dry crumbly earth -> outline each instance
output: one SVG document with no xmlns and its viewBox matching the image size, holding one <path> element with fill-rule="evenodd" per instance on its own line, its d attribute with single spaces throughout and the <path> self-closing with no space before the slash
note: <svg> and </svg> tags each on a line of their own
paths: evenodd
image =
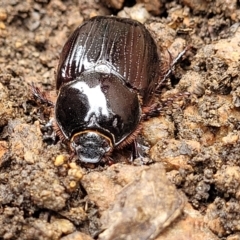
<svg viewBox="0 0 240 240">
<path fill-rule="evenodd" d="M 60 239 L 64 240 L 87 239 L 127 239 L 131 240 L 140 239 L 220 239 L 235 240 L 240 239 L 240 74 L 240 5 L 238 0 L 226 1 L 189 0 L 173 1 L 155 0 L 151 1 L 141 0 L 136 1 L 110 0 L 101 1 L 63 0 L 0 0 L 0 239 Z M 69 148 L 59 141 L 54 142 L 48 137 L 52 130 L 46 126 L 53 113 L 51 107 L 33 100 L 29 84 L 33 83 L 48 93 L 54 92 L 55 73 L 62 46 L 70 34 L 79 24 L 93 16 L 110 14 L 133 18 L 143 22 L 152 34 L 162 52 L 168 50 L 173 58 L 188 45 L 188 50 L 162 89 L 160 96 L 155 96 L 158 103 L 171 97 L 175 100 L 162 112 L 161 116 L 150 119 L 144 123 L 141 135 L 151 145 L 148 155 L 155 162 L 147 166 L 128 162 L 129 153 L 127 149 L 113 155 L 116 164 L 93 167 L 80 165 L 76 159 L 69 161 Z M 191 95 L 180 98 L 175 98 L 186 91 Z M 168 60 L 169 54 L 162 54 L 163 63 Z"/>
</svg>

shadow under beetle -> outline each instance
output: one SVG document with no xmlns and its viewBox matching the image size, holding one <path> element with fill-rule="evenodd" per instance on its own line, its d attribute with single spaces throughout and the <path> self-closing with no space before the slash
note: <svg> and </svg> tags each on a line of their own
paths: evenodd
<svg viewBox="0 0 240 240">
<path fill-rule="evenodd" d="M 141 122 L 155 110 L 151 106 L 154 94 L 161 84 L 159 84 L 159 77 L 161 73 L 160 56 L 158 52 L 156 44 L 148 31 L 143 25 L 135 20 L 115 17 L 98 16 L 87 21 L 80 26 L 74 31 L 65 44 L 61 53 L 56 78 L 56 87 L 58 91 L 58 95 L 55 106 L 55 122 L 57 129 L 57 133 L 63 140 L 67 140 L 70 144 L 71 149 L 76 153 L 80 161 L 88 163 L 96 163 L 109 157 L 114 149 L 120 149 L 134 141 L 141 128 Z"/>
</svg>

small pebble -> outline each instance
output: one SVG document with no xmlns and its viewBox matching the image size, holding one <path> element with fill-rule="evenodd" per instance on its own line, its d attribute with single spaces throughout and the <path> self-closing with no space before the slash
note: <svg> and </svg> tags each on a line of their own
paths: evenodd
<svg viewBox="0 0 240 240">
<path fill-rule="evenodd" d="M 74 179 L 78 181 L 82 179 L 83 175 L 83 173 L 81 169 L 80 168 L 78 169 L 69 169 L 68 172 L 68 176 L 70 176 L 74 178 Z"/>
<path fill-rule="evenodd" d="M 76 188 L 77 184 L 76 181 L 71 181 L 69 185 L 71 189 L 72 188 Z"/>
<path fill-rule="evenodd" d="M 60 229 L 62 233 L 66 234 L 70 234 L 70 233 L 74 232 L 75 228 L 74 226 L 69 220 L 65 219 L 57 219 L 52 223 L 53 227 L 59 228 Z"/>
<path fill-rule="evenodd" d="M 20 48 L 24 45 L 23 42 L 19 41 L 15 42 L 15 48 L 19 49 Z"/>
<path fill-rule="evenodd" d="M 0 29 L 4 30 L 5 28 L 6 30 L 6 27 L 4 23 L 2 22 L 0 22 Z"/>
<path fill-rule="evenodd" d="M 7 18 L 7 12 L 4 10 L 6 9 L 0 8 L 0 21 L 5 21 Z"/>
<path fill-rule="evenodd" d="M 72 169 L 78 169 L 79 168 L 75 162 L 71 162 L 70 164 L 69 162 L 69 167 Z"/>
<path fill-rule="evenodd" d="M 237 134 L 231 133 L 228 134 L 228 135 L 222 138 L 222 141 L 224 145 L 233 144 L 237 142 L 239 138 Z"/>
<path fill-rule="evenodd" d="M 54 164 L 55 166 L 59 166 L 63 165 L 63 164 L 66 160 L 66 156 L 62 155 L 58 155 L 55 160 Z"/>
</svg>

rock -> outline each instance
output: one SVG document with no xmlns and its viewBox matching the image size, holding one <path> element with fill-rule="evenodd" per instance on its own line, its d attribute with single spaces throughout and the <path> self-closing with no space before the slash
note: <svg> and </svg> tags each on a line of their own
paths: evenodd
<svg viewBox="0 0 240 240">
<path fill-rule="evenodd" d="M 6 141 L 0 141 L 0 168 L 1 166 L 4 161 L 3 156 L 7 153 L 8 149 L 8 145 Z"/>
<path fill-rule="evenodd" d="M 64 207 L 69 196 L 65 191 L 65 189 L 56 174 L 53 163 L 48 159 L 47 154 L 49 153 L 48 149 L 44 149 L 42 139 L 42 134 L 39 126 L 39 122 L 35 122 L 34 124 L 30 125 L 18 120 L 11 120 L 8 126 L 8 130 L 11 140 L 11 149 L 14 153 L 13 158 L 16 158 L 21 164 L 21 170 L 16 175 L 15 171 L 10 171 L 11 178 L 9 183 L 14 191 L 22 194 L 33 201 L 36 206 L 46 208 L 44 209 L 60 210 Z M 22 178 L 21 182 L 18 178 Z"/>
<path fill-rule="evenodd" d="M 67 158 L 66 156 L 61 154 L 62 155 L 59 155 L 55 158 L 54 165 L 57 167 L 62 165 L 66 162 Z"/>
<path fill-rule="evenodd" d="M 72 207 L 72 208 L 65 210 L 60 211 L 59 214 L 65 217 L 73 222 L 74 224 L 79 225 L 84 221 L 87 219 L 87 214 L 82 207 Z"/>
<path fill-rule="evenodd" d="M 147 168 L 145 166 L 141 166 L 132 168 L 131 166 L 118 164 L 114 164 L 105 171 L 101 172 L 91 172 L 88 174 L 83 176 L 81 182 L 88 194 L 89 200 L 93 201 L 97 205 L 101 211 L 108 209 L 110 205 L 114 202 L 116 195 L 124 186 L 133 181 L 138 177 L 142 170 Z"/>
<path fill-rule="evenodd" d="M 224 145 L 228 145 L 229 144 L 231 145 L 236 144 L 239 138 L 239 137 L 238 133 L 229 133 L 228 135 L 222 138 L 222 141 Z"/>
<path fill-rule="evenodd" d="M 227 237 L 226 240 L 240 240 L 240 233 L 235 233 L 237 234 L 233 234 Z"/>
<path fill-rule="evenodd" d="M 200 144 L 196 141 L 190 141 L 192 140 L 185 141 L 181 141 L 173 139 L 164 140 L 166 139 L 162 140 L 161 140 L 151 148 L 150 152 L 150 156 L 154 161 L 163 163 L 167 171 L 175 170 L 180 168 L 185 169 L 192 171 L 192 167 L 188 164 L 188 159 L 192 156 L 196 155 L 200 150 Z"/>
<path fill-rule="evenodd" d="M 62 240 L 92 240 L 94 239 L 90 237 L 90 236 L 78 231 L 77 231 L 73 233 L 68 235 L 61 238 L 59 239 Z"/>
<path fill-rule="evenodd" d="M 12 143 L 11 147 L 15 154 L 20 158 L 25 158 L 26 161 L 30 163 L 35 163 L 33 162 L 37 161 L 38 155 L 42 149 L 42 134 L 40 130 L 39 124 L 40 123 L 36 121 L 34 125 L 29 125 L 20 121 L 21 120 L 13 120 L 11 121 L 10 121 L 8 126 L 8 130 L 11 136 Z"/>
<path fill-rule="evenodd" d="M 137 4 L 135 6 L 139 4 L 143 4 L 147 11 L 154 15 L 159 15 L 163 12 L 164 8 L 163 9 L 163 4 L 162 0 L 151 0 L 153 1 L 145 0 L 136 0 Z"/>
<path fill-rule="evenodd" d="M 152 118 L 147 121 L 143 123 L 143 127 L 142 132 L 143 135 L 151 145 L 155 145 L 158 141 L 163 139 L 172 138 L 174 135 L 174 124 L 164 117 L 162 116 L 161 116 L 157 118 Z"/>
<path fill-rule="evenodd" d="M 124 1 L 125 0 L 102 0 L 102 3 L 106 5 L 108 8 L 121 9 L 123 5 Z"/>
<path fill-rule="evenodd" d="M 233 166 L 224 165 L 221 169 L 217 171 L 218 172 L 214 175 L 214 179 L 215 185 L 217 190 L 223 193 L 224 195 L 229 196 L 234 196 L 238 199 L 240 199 L 240 167 L 238 166 Z"/>
<path fill-rule="evenodd" d="M 214 233 L 220 237 L 224 236 L 226 234 L 226 230 L 225 230 L 221 221 L 221 217 L 220 219 L 219 214 L 222 210 L 222 207 L 223 209 L 225 204 L 224 200 L 223 202 L 219 199 L 217 198 L 213 203 L 209 205 L 207 209 L 206 214 L 204 217 L 204 221 L 206 222 L 209 229 Z"/>
<path fill-rule="evenodd" d="M 115 201 L 111 208 L 105 211 L 101 217 L 102 227 L 105 231 L 99 235 L 99 240 L 122 239 L 134 240 L 137 239 L 154 239 L 181 214 L 185 201 L 183 197 L 167 179 L 166 174 L 161 164 L 156 164 L 151 166 L 147 169 L 142 171 L 139 177 L 121 190 L 116 197 Z"/>
<path fill-rule="evenodd" d="M 53 219 L 55 220 L 51 222 L 52 226 L 60 231 L 65 235 L 65 234 L 69 234 L 73 232 L 74 230 L 75 232 L 75 227 L 69 220 L 65 219 Z"/>
<path fill-rule="evenodd" d="M 200 240 L 204 239 L 211 240 L 218 240 L 219 238 L 214 235 L 208 228 L 205 223 L 203 217 L 198 211 L 194 210 L 190 204 L 188 203 L 187 202 L 184 208 L 183 213 L 177 220 L 175 220 L 173 224 L 160 234 L 155 240 L 187 240 L 185 239 Z"/>
<path fill-rule="evenodd" d="M 125 7 L 118 13 L 118 17 L 127 18 L 131 18 L 138 21 L 142 23 L 145 23 L 146 21 L 150 16 L 150 15 L 146 9 L 143 4 L 137 4 L 132 7 Z"/>
<path fill-rule="evenodd" d="M 2 127 L 6 125 L 8 121 L 8 120 L 13 113 L 12 103 L 9 101 L 7 105 L 6 102 L 9 98 L 9 92 L 7 88 L 1 83 L 0 84 L 0 127 Z"/>
<path fill-rule="evenodd" d="M 75 231 L 75 228 L 73 224 L 69 221 L 65 219 L 53 219 L 49 224 L 49 222 L 38 219 L 36 219 L 32 224 L 32 229 L 31 231 L 32 233 L 35 237 L 38 236 L 38 239 L 60 239 L 61 236 L 67 234 L 69 234 Z"/>
<path fill-rule="evenodd" d="M 5 9 L 1 7 L 0 8 L 0 21 L 6 21 L 7 19 L 7 13 Z"/>
</svg>

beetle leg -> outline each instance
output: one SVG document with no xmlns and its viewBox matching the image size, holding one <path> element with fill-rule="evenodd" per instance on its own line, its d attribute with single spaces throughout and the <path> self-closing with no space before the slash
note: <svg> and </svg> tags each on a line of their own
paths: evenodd
<svg viewBox="0 0 240 240">
<path fill-rule="evenodd" d="M 70 161 L 74 159 L 73 158 L 76 156 L 76 152 L 75 151 L 71 149 L 70 155 L 68 160 Z"/>
<path fill-rule="evenodd" d="M 146 107 L 145 106 L 142 110 L 143 114 L 142 112 L 142 120 L 144 121 L 152 117 L 154 117 L 159 116 L 162 110 L 163 110 L 163 106 L 158 103 L 155 103 L 150 106 Z"/>
<path fill-rule="evenodd" d="M 41 130 L 42 130 L 43 134 L 43 141 L 51 143 L 56 143 L 58 139 L 58 136 L 55 130 L 54 129 L 54 120 L 53 118 L 48 121 L 50 122 L 47 122 Z"/>
<path fill-rule="evenodd" d="M 149 149 L 145 144 L 144 146 L 144 142 L 142 138 L 138 135 L 136 138 L 135 140 L 134 138 L 133 145 L 133 150 L 134 158 L 142 158 L 146 157 L 146 153 Z"/>
<path fill-rule="evenodd" d="M 57 124 L 55 120 L 51 123 L 54 123 L 52 125 L 53 129 L 56 134 L 60 139 L 61 141 L 66 143 L 67 141 L 67 140 L 63 133 L 62 132 L 62 131 L 58 125 Z"/>
<path fill-rule="evenodd" d="M 185 53 L 189 50 L 190 46 L 187 46 L 184 50 L 180 52 L 176 58 L 172 60 L 170 65 L 167 71 L 160 82 L 158 84 L 156 88 L 156 91 L 160 91 L 159 90 L 163 84 L 173 71 L 174 66 L 175 66 Z M 172 57 L 172 56 L 170 52 L 168 50 L 170 57 L 171 59 Z"/>
<path fill-rule="evenodd" d="M 132 153 L 130 158 L 130 162 L 131 162 L 135 165 L 145 165 L 153 163 L 153 160 L 148 157 L 147 154 L 149 147 L 145 145 L 142 137 L 138 136 L 137 138 L 133 140 L 132 145 Z"/>
<path fill-rule="evenodd" d="M 31 90 L 31 91 L 33 95 L 35 98 L 40 100 L 42 104 L 43 103 L 47 103 L 49 106 L 54 107 L 54 103 L 46 97 L 46 94 L 39 89 L 39 88 L 35 86 L 33 82 L 30 84 Z"/>
<path fill-rule="evenodd" d="M 116 162 L 113 160 L 114 159 L 109 156 L 105 156 L 104 162 L 105 162 L 110 166 L 114 164 Z"/>
</svg>

